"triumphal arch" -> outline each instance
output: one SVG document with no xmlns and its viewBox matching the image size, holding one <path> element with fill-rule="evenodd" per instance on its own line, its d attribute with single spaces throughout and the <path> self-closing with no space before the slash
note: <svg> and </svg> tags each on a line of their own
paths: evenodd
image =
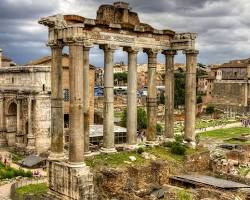
<svg viewBox="0 0 250 200">
<path fill-rule="evenodd" d="M 195 137 L 196 71 L 197 56 L 198 52 L 195 48 L 196 33 L 177 33 L 171 30 L 158 30 L 147 24 L 140 22 L 137 13 L 133 12 L 127 3 L 121 2 L 117 2 L 112 5 L 102 5 L 98 8 L 96 19 L 91 19 L 76 15 L 58 15 L 41 18 L 38 22 L 48 27 L 49 34 L 48 45 L 51 49 L 52 53 L 51 87 L 52 91 L 51 98 L 51 113 L 52 123 L 51 132 L 52 136 L 51 145 L 51 151 L 49 165 L 49 180 L 50 196 L 54 199 L 92 199 L 93 191 L 93 176 L 84 163 L 84 152 L 88 151 L 89 140 L 88 131 L 88 89 L 89 80 L 88 76 L 89 64 L 89 50 L 94 45 L 98 45 L 104 52 L 104 138 L 102 152 L 115 152 L 114 143 L 114 112 L 113 103 L 114 99 L 113 90 L 114 85 L 113 81 L 113 53 L 119 46 L 128 52 L 128 99 L 127 142 L 130 146 L 136 144 L 137 116 L 136 110 L 137 104 L 137 55 L 138 51 L 142 50 L 148 54 L 148 85 L 147 108 L 148 120 L 147 143 L 154 143 L 156 139 L 156 75 L 157 53 L 163 53 L 166 57 L 165 92 L 166 99 L 165 126 L 165 138 L 173 138 L 173 128 L 174 122 L 173 118 L 174 104 L 174 57 L 177 51 L 181 50 L 186 56 L 186 80 L 185 103 L 185 139 L 189 142 L 194 141 Z M 62 79 L 62 50 L 64 46 L 69 46 L 70 64 L 69 74 L 70 84 L 70 135 L 69 158 L 65 159 L 63 144 L 63 102 Z"/>
</svg>

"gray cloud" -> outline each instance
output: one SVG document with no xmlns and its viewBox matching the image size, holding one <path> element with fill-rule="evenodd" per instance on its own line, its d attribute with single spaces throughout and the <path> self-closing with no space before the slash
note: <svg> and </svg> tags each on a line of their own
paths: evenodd
<svg viewBox="0 0 250 200">
<path fill-rule="evenodd" d="M 198 47 L 200 51 L 199 62 L 208 63 L 223 62 L 232 59 L 248 57 L 250 50 L 249 40 L 250 30 L 249 16 L 250 2 L 247 0 L 198 0 L 159 0 L 155 1 L 149 0 L 129 0 L 128 2 L 135 12 L 138 12 L 141 21 L 150 24 L 159 29 L 171 29 L 179 32 L 190 31 L 199 33 L 198 43 Z M 47 39 L 47 29 L 36 22 L 41 17 L 58 13 L 69 14 L 69 13 L 76 14 L 91 18 L 95 18 L 98 7 L 102 4 L 112 4 L 113 0 L 54 0 L 46 1 L 38 0 L 34 1 L 30 0 L 1 0 L 0 9 L 0 48 L 4 49 L 4 54 L 12 58 L 19 63 L 24 63 L 49 54 L 49 49 L 45 46 Z M 90 60 L 92 64 L 99 66 L 103 66 L 103 51 L 97 48 L 91 50 Z M 115 61 L 127 60 L 126 55 L 121 51 L 115 52 Z M 147 56 L 141 52 L 138 56 L 138 62 L 142 63 L 147 61 Z M 184 62 L 184 56 L 180 54 L 176 58 L 176 62 Z M 164 57 L 159 55 L 158 60 L 164 63 Z"/>
</svg>

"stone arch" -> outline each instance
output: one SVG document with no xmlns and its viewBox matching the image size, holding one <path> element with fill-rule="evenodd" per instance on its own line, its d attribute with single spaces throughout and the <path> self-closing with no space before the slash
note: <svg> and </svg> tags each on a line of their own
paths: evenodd
<svg viewBox="0 0 250 200">
<path fill-rule="evenodd" d="M 16 142 L 16 138 L 17 124 L 17 105 L 15 101 L 9 101 L 6 107 L 6 126 L 7 132 L 6 139 L 7 137 L 8 146 L 14 146 Z"/>
<path fill-rule="evenodd" d="M 8 112 L 7 112 L 9 116 L 15 116 L 17 113 L 17 104 L 14 102 L 10 103 L 10 104 L 8 108 Z"/>
</svg>

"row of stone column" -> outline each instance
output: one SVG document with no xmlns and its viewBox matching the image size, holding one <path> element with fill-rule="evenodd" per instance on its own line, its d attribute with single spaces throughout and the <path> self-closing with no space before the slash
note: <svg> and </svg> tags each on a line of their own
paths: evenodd
<svg viewBox="0 0 250 200">
<path fill-rule="evenodd" d="M 186 50 L 182 52 L 186 55 L 186 67 L 185 90 L 185 122 L 184 139 L 189 142 L 195 141 L 195 127 L 196 105 L 196 71 L 198 50 Z M 174 56 L 176 55 L 176 51 L 171 50 L 167 50 L 163 52 L 166 56 L 165 85 L 165 138 L 174 138 Z"/>
<path fill-rule="evenodd" d="M 70 124 L 69 161 L 72 163 L 82 163 L 84 154 L 89 151 L 89 121 L 88 116 L 89 104 L 88 99 L 89 89 L 89 80 L 88 76 L 89 64 L 89 51 L 90 47 L 86 47 L 79 43 L 74 43 L 69 45 L 69 54 L 70 64 L 69 71 L 70 93 Z M 64 159 L 63 146 L 63 99 L 62 76 L 62 45 L 51 45 L 52 55 L 51 84 L 52 89 L 51 100 L 51 107 L 52 123 L 51 125 L 52 139 L 50 159 L 60 160 Z M 104 118 L 103 127 L 103 146 L 102 151 L 109 152 L 114 152 L 114 96 L 113 91 L 114 87 L 113 68 L 113 54 L 116 48 L 111 45 L 102 45 L 100 46 L 104 51 L 104 105 L 103 114 Z M 128 94 L 127 98 L 128 102 L 127 119 L 127 142 L 130 146 L 136 144 L 137 130 L 137 57 L 138 49 L 132 48 L 124 48 L 128 53 Z M 185 136 L 186 140 L 192 141 L 194 133 L 195 113 L 195 106 L 196 100 L 195 93 L 196 83 L 195 79 L 197 51 L 185 51 L 187 58 L 186 90 L 185 113 Z M 156 141 L 156 129 L 157 113 L 156 109 L 157 103 L 156 78 L 157 50 L 149 49 L 145 50 L 148 55 L 148 87 L 147 108 L 148 118 L 147 141 L 152 142 Z M 173 137 L 173 126 L 174 122 L 173 118 L 174 104 L 174 56 L 177 52 L 170 50 L 162 52 L 166 55 L 166 76 L 165 80 L 166 94 L 166 108 L 165 137 Z"/>
</svg>

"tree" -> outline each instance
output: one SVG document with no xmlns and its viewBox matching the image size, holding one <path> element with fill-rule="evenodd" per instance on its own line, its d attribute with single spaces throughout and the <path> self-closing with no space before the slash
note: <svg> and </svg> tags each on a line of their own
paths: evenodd
<svg viewBox="0 0 250 200">
<path fill-rule="evenodd" d="M 160 98 L 159 101 L 160 99 L 159 103 L 161 104 L 165 104 L 165 97 L 164 92 L 161 92 L 160 94 Z"/>
<path fill-rule="evenodd" d="M 137 129 L 139 130 L 146 129 L 147 127 L 147 116 L 146 111 L 142 108 L 137 108 Z M 126 127 L 127 123 L 126 124 L 127 118 L 127 109 L 124 109 L 122 115 L 121 121 L 120 124 L 122 127 Z"/>
<path fill-rule="evenodd" d="M 174 74 L 175 78 L 175 88 L 174 99 L 175 97 L 174 105 L 176 108 L 181 105 L 184 105 L 185 101 L 185 74 L 182 72 L 177 72 Z"/>
<path fill-rule="evenodd" d="M 210 105 L 206 107 L 206 114 L 213 114 L 215 111 L 214 106 Z"/>
<path fill-rule="evenodd" d="M 204 102 L 203 101 L 201 96 L 198 96 L 197 99 L 197 104 Z"/>
</svg>

